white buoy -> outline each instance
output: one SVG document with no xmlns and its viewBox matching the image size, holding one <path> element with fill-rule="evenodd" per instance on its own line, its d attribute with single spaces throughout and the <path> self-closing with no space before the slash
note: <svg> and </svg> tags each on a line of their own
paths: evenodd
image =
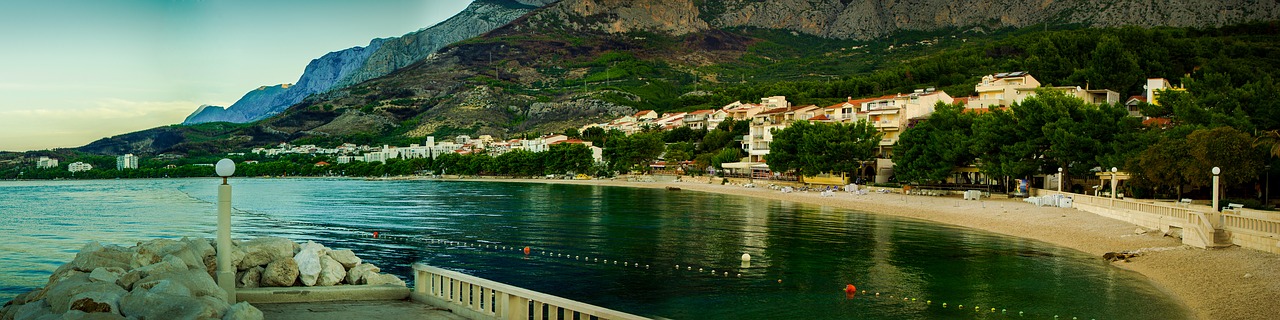
<svg viewBox="0 0 1280 320">
<path fill-rule="evenodd" d="M 751 256 L 749 254 L 745 253 L 741 256 L 741 260 L 745 262 L 749 262 L 751 260 Z"/>
</svg>

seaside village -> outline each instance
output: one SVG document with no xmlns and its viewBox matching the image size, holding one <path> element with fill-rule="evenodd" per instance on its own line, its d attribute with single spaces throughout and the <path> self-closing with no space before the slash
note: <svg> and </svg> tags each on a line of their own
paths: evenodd
<svg viewBox="0 0 1280 320">
<path fill-rule="evenodd" d="M 844 102 L 828 106 L 807 105 L 797 106 L 780 96 L 762 98 L 759 103 L 735 102 L 717 109 L 659 114 L 652 110 L 645 110 L 604 123 L 587 124 L 578 131 L 596 127 L 606 130 L 618 130 L 629 135 L 647 129 L 668 130 L 684 126 L 695 130 L 715 128 L 726 119 L 750 122 L 749 133 L 739 139 L 746 156 L 738 162 L 724 163 L 722 175 L 763 179 L 797 180 L 794 176 L 772 173 L 765 162 L 772 136 L 772 130 L 780 130 L 797 121 L 848 123 L 866 120 L 883 134 L 874 168 L 874 183 L 887 183 L 893 175 L 893 150 L 902 131 L 928 118 L 937 103 L 963 103 L 968 111 L 981 113 L 993 108 L 1006 107 L 1035 95 L 1042 85 L 1033 75 L 1025 72 L 1009 72 L 986 75 L 975 86 L 976 96 L 954 97 L 943 91 L 930 88 L 876 97 L 856 98 L 850 97 Z M 284 143 L 275 148 L 254 148 L 251 153 L 273 156 L 295 153 L 336 155 L 337 163 L 348 163 L 353 161 L 382 162 L 392 159 L 433 158 L 446 153 L 466 154 L 480 152 L 496 155 L 518 149 L 541 152 L 556 144 L 565 143 L 583 144 L 589 147 L 596 162 L 604 162 L 602 149 L 590 142 L 555 134 L 532 139 L 500 140 L 488 135 L 476 137 L 458 136 L 451 141 L 440 141 L 428 136 L 424 145 L 370 147 L 344 144 L 335 148 L 323 148 L 312 145 L 295 146 Z M 1160 90 L 1182 90 L 1165 79 L 1153 78 L 1146 81 L 1143 94 L 1123 99 L 1116 91 L 1075 86 L 1046 87 L 1094 104 L 1124 102 L 1131 116 L 1139 117 L 1138 104 L 1142 102 L 1157 103 Z M 969 175 L 968 181 L 989 185 L 990 180 L 974 168 L 958 168 L 957 175 Z M 807 183 L 841 185 L 850 182 L 844 177 L 822 177 L 804 177 Z M 1050 175 L 1037 180 L 1046 186 L 1057 184 Z M 650 166 L 662 170 L 668 164 L 660 160 Z M 1162 119 L 1144 119 L 1148 122 L 1158 122 Z"/>
<path fill-rule="evenodd" d="M 937 103 L 963 103 L 969 112 L 982 113 L 994 108 L 1004 108 L 1034 95 L 1043 86 L 1034 76 L 1026 72 L 1007 72 L 984 76 L 975 86 L 976 96 L 954 97 L 943 91 L 930 88 L 876 97 L 849 98 L 844 102 L 828 106 L 794 105 L 783 96 L 764 97 L 757 103 L 735 102 L 716 109 L 660 114 L 652 110 L 644 110 L 603 123 L 588 124 L 580 128 L 579 133 L 595 126 L 606 131 L 618 130 L 628 135 L 648 129 L 667 130 L 685 126 L 695 130 L 715 128 L 726 119 L 750 122 L 749 133 L 738 139 L 746 156 L 738 162 L 723 163 L 719 176 L 797 181 L 801 178 L 785 173 L 772 173 L 765 161 L 774 130 L 780 130 L 797 121 L 849 123 L 865 120 L 883 134 L 874 164 L 873 179 L 863 183 L 887 183 L 893 175 L 893 150 L 902 131 L 929 118 Z M 553 145 L 565 143 L 586 145 L 596 163 L 604 162 L 603 149 L 585 141 L 558 134 L 552 134 L 533 139 L 517 139 L 503 140 L 485 134 L 474 138 L 462 134 L 449 141 L 437 141 L 435 137 L 427 137 L 425 143 L 406 146 L 370 146 L 347 143 L 333 148 L 282 143 L 274 148 L 253 148 L 252 153 L 272 157 L 290 154 L 332 155 L 339 165 L 356 161 L 384 163 L 391 159 L 434 158 L 447 153 L 467 154 L 483 152 L 494 156 L 520 149 L 536 152 L 546 151 Z M 1184 90 L 1161 78 L 1146 79 L 1143 94 L 1121 100 L 1120 94 L 1111 90 L 1072 86 L 1045 87 L 1095 104 L 1124 102 L 1131 116 L 1140 117 L 1137 104 L 1144 102 L 1157 103 L 1160 90 Z M 953 183 L 961 180 L 977 184 L 994 184 L 992 178 L 986 177 L 974 167 L 956 169 Z M 842 185 L 851 182 L 846 176 L 802 177 L 805 184 Z M 128 154 L 117 157 L 117 169 L 138 168 L 138 156 Z M 57 159 L 42 157 L 37 162 L 37 168 L 52 168 L 60 166 Z M 81 162 L 67 164 L 67 171 L 78 172 L 92 170 L 92 165 Z M 1053 175 L 1036 177 L 1035 181 L 1047 188 L 1057 183 Z M 659 159 L 650 166 L 658 170 L 667 169 L 667 163 Z M 1158 123 L 1166 119 L 1144 119 L 1144 123 Z M 330 165 L 321 161 L 317 166 Z M 679 174 L 679 168 L 669 171 Z"/>
</svg>

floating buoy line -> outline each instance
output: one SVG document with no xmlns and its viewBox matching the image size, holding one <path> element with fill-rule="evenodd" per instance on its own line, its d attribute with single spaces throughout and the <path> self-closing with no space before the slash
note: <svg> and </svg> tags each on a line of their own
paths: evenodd
<svg viewBox="0 0 1280 320">
<path fill-rule="evenodd" d="M 246 213 L 282 224 L 307 226 L 322 229 L 352 233 L 364 238 L 396 242 L 408 245 L 432 244 L 462 248 L 485 249 L 527 257 L 540 257 L 619 267 L 630 269 L 652 270 L 656 268 L 666 268 L 665 265 L 635 261 L 604 258 L 597 256 L 577 255 L 547 250 L 539 250 L 530 246 L 505 245 L 498 242 L 481 240 L 461 241 L 420 236 L 407 236 L 354 228 L 313 223 L 281 220 L 262 214 L 239 209 L 234 209 L 242 213 Z M 986 317 L 995 316 L 1014 318 L 1071 320 L 1096 320 L 1096 318 L 1053 316 L 1016 311 L 1005 308 L 946 302 L 936 302 L 930 299 L 857 288 L 853 283 L 845 286 L 833 288 L 833 292 L 844 292 L 848 299 L 869 299 L 905 303 L 922 304 L 929 308 L 935 308 Z M 672 270 L 723 278 L 743 278 L 743 273 L 736 271 L 728 271 L 736 268 L 722 268 L 718 270 L 710 267 L 682 264 L 672 264 Z M 741 257 L 743 269 L 748 268 L 753 256 L 745 253 Z M 783 284 L 783 279 L 776 279 L 777 284 Z"/>
</svg>

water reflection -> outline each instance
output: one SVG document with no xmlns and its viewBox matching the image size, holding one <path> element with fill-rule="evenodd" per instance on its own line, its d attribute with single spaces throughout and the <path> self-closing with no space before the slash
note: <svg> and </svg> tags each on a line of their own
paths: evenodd
<svg viewBox="0 0 1280 320">
<path fill-rule="evenodd" d="M 1023 311 L 1044 318 L 1055 314 L 1094 318 L 1186 318 L 1185 311 L 1138 277 L 1081 253 L 1027 240 L 923 222 L 785 202 L 681 191 L 567 185 L 401 181 L 236 179 L 234 237 L 277 235 L 353 249 L 385 270 L 408 278 L 410 264 L 418 261 L 532 289 L 638 314 L 676 318 L 963 318 L 988 317 L 971 309 L 975 306 Z M 17 201 L 0 201 L 0 232 L 16 235 L 0 240 L 0 294 L 11 295 L 43 282 L 49 271 L 70 259 L 75 249 L 92 238 L 127 245 L 138 239 L 191 235 L 212 236 L 214 184 L 199 180 L 126 180 L 93 182 L 0 183 L 0 193 Z M 368 238 L 370 230 L 388 234 L 511 247 L 506 249 Z M 870 293 L 847 300 L 843 288 L 851 283 Z M 580 257 L 576 260 L 539 254 L 548 252 Z M 749 267 L 739 261 L 743 252 L 753 256 Z M 528 245 L 536 252 L 528 257 L 518 251 Z M 966 313 L 954 308 L 965 303 Z"/>
</svg>

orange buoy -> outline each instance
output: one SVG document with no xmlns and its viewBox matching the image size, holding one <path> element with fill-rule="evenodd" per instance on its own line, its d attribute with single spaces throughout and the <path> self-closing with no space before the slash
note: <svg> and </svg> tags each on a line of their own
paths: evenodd
<svg viewBox="0 0 1280 320">
<path fill-rule="evenodd" d="M 523 248 L 523 252 L 525 255 L 529 255 L 531 251 L 530 249 L 531 248 L 527 246 Z"/>
<path fill-rule="evenodd" d="M 373 238 L 377 238 L 379 233 L 380 232 L 374 231 L 373 234 Z"/>
<path fill-rule="evenodd" d="M 848 294 L 852 294 L 856 293 L 857 290 L 855 286 L 851 284 L 847 284 L 847 285 L 845 288 L 845 292 Z"/>
</svg>

